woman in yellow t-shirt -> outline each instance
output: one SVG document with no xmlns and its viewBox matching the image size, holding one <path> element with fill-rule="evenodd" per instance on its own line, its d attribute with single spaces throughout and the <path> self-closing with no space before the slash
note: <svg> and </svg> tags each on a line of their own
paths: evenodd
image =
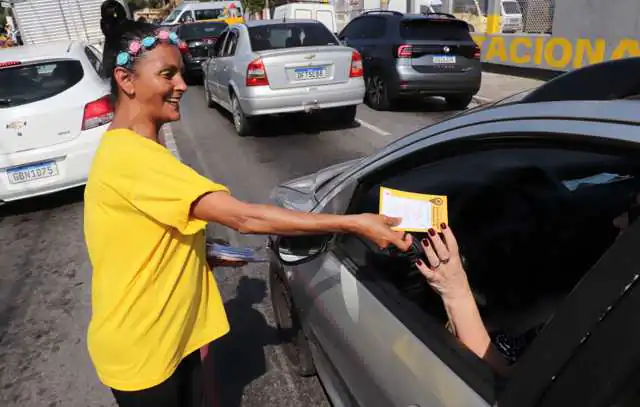
<svg viewBox="0 0 640 407">
<path fill-rule="evenodd" d="M 405 251 L 410 243 L 401 234 L 390 228 L 400 220 L 371 214 L 345 216 L 304 214 L 271 206 L 246 203 L 232 197 L 226 187 L 203 177 L 177 159 L 158 142 L 158 131 L 163 124 L 180 119 L 180 98 L 187 89 L 182 74 L 181 43 L 175 34 L 150 24 L 127 20 L 123 9 L 116 1 L 110 0 L 103 3 L 101 26 L 106 38 L 103 66 L 112 83 L 112 92 L 115 98 L 115 113 L 109 129 L 104 135 L 94 159 L 85 192 L 84 232 L 92 268 L 92 316 L 88 330 L 88 349 L 100 380 L 111 389 L 120 406 L 181 407 L 202 406 L 203 393 L 199 348 L 228 333 L 229 326 L 218 289 L 206 261 L 204 228 L 207 222 L 216 222 L 244 233 L 294 235 L 328 232 L 358 234 L 384 247 L 392 243 Z"/>
</svg>

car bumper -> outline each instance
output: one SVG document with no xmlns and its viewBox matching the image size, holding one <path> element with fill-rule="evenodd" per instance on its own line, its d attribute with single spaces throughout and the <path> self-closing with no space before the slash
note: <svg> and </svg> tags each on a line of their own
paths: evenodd
<svg viewBox="0 0 640 407">
<path fill-rule="evenodd" d="M 272 89 L 268 86 L 245 89 L 246 94 L 239 97 L 239 101 L 244 113 L 248 116 L 301 112 L 337 107 L 362 104 L 365 93 L 365 86 L 363 78 L 353 78 L 344 83 L 333 85 L 312 86 L 300 88 L 284 89 Z"/>
<path fill-rule="evenodd" d="M 102 136 L 108 127 L 109 124 L 82 132 L 80 136 L 69 142 L 22 152 L 9 154 L 0 156 L 0 202 L 8 202 L 52 193 L 72 188 L 86 184 L 91 165 Z M 15 184 L 10 184 L 7 170 L 15 167 L 47 161 L 55 161 L 58 171 L 56 176 Z"/>
<path fill-rule="evenodd" d="M 202 75 L 203 71 L 202 65 L 206 60 L 208 58 L 201 57 L 203 58 L 197 57 L 199 58 L 192 58 L 184 61 L 185 71 L 189 74 L 191 74 Z"/>
<path fill-rule="evenodd" d="M 460 94 L 474 94 L 478 93 L 481 83 L 481 69 L 478 65 L 478 68 L 473 68 L 465 72 L 453 73 L 420 73 L 410 67 L 398 67 L 398 81 L 396 89 L 398 96 L 404 95 L 419 94 L 439 96 L 455 95 Z"/>
</svg>

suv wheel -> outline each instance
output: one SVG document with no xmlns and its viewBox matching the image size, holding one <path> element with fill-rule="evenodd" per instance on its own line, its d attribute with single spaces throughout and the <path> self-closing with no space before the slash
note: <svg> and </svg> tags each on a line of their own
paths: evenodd
<svg viewBox="0 0 640 407">
<path fill-rule="evenodd" d="M 280 275 L 271 269 L 269 278 L 270 282 L 271 299 L 274 311 L 275 319 L 281 341 L 281 346 L 286 357 L 294 372 L 299 375 L 305 377 L 315 375 L 316 371 L 311 354 L 309 343 L 303 331 L 298 317 L 294 308 L 291 295 L 287 286 Z"/>
<path fill-rule="evenodd" d="M 389 110 L 391 106 L 391 102 L 388 91 L 387 85 L 382 75 L 376 73 L 367 79 L 366 93 L 368 105 L 375 110 L 382 111 Z"/>
<path fill-rule="evenodd" d="M 239 136 L 244 137 L 250 135 L 252 131 L 252 119 L 245 116 L 240 104 L 236 95 L 232 93 L 231 96 L 231 107 L 233 119 L 234 126 L 236 131 Z"/>
<path fill-rule="evenodd" d="M 445 97 L 447 104 L 451 107 L 457 110 L 462 110 L 466 109 L 471 102 L 473 98 L 472 93 L 467 95 L 463 95 L 449 96 Z"/>
</svg>

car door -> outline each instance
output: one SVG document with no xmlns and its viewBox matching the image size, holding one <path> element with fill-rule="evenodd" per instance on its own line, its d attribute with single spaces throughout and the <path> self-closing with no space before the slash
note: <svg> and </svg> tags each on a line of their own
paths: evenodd
<svg viewBox="0 0 640 407">
<path fill-rule="evenodd" d="M 406 298 L 396 295 L 396 290 L 372 272 L 374 260 L 370 245 L 354 236 L 340 236 L 333 241 L 325 255 L 294 268 L 290 278 L 296 304 L 303 318 L 308 336 L 317 345 L 316 358 L 324 361 L 323 370 L 333 369 L 356 406 L 489 406 L 497 400 L 498 390 L 503 384 L 487 366 L 448 334 L 438 319 L 423 315 Z M 633 130 L 637 132 L 637 127 L 576 122 L 569 126 L 565 123 L 537 120 L 532 123 L 522 122 L 488 123 L 455 131 L 460 136 L 467 136 L 474 140 L 474 148 L 485 151 L 484 137 L 491 138 L 497 132 L 503 135 L 500 143 L 507 142 L 504 133 L 512 133 L 514 142 L 530 134 L 530 128 L 545 129 L 544 133 L 536 132 L 536 139 L 555 143 L 570 140 L 576 145 L 574 134 L 606 135 Z M 392 153 L 382 166 L 390 166 L 392 162 L 404 169 L 403 157 L 418 158 L 424 163 L 439 159 L 441 153 L 459 155 L 463 151 L 457 141 L 449 141 L 452 135 L 446 132 Z M 357 180 L 362 183 L 381 171 L 380 167 L 373 166 L 340 187 L 338 194 L 322 200 L 322 210 L 329 213 L 344 213 L 357 198 L 359 187 L 353 184 Z M 550 376 L 536 377 L 531 372 L 538 368 L 524 366 L 516 377 L 533 387 Z M 548 352 L 563 336 L 548 330 L 539 352 Z M 557 319 L 559 326 L 576 318 L 571 312 Z M 560 359 L 571 351 L 561 347 L 556 353 Z M 374 211 L 373 207 L 363 207 L 356 213 Z M 440 177 L 448 171 L 433 172 L 433 177 Z"/>
<path fill-rule="evenodd" d="M 209 59 L 209 62 L 207 68 L 207 81 L 208 88 L 216 102 L 220 100 L 220 79 L 218 74 L 220 59 L 223 55 L 229 31 L 225 30 L 220 36 L 215 45 L 212 51 L 212 55 Z"/>
<path fill-rule="evenodd" d="M 218 58 L 216 70 L 216 76 L 218 79 L 219 88 L 218 88 L 220 101 L 223 105 L 230 106 L 230 97 L 229 88 L 231 76 L 234 69 L 234 60 L 239 38 L 239 31 L 235 28 L 230 28 L 221 56 Z"/>
</svg>

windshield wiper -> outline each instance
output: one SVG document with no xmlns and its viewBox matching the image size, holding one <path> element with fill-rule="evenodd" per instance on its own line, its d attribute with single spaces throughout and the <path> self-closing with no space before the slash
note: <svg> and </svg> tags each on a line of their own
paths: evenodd
<svg viewBox="0 0 640 407">
<path fill-rule="evenodd" d="M 10 98 L 0 98 L 0 106 L 10 106 L 12 103 L 12 99 Z"/>
</svg>

